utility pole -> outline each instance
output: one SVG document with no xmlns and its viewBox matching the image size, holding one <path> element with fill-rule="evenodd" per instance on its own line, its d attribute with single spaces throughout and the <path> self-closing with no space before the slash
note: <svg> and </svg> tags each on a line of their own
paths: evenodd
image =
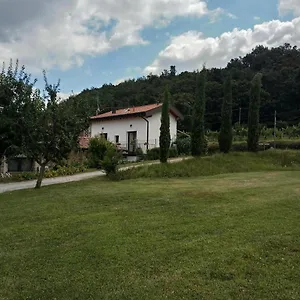
<svg viewBox="0 0 300 300">
<path fill-rule="evenodd" d="M 276 139 L 276 135 L 277 123 L 277 112 L 275 109 L 274 118 L 274 148 L 276 148 L 276 144 L 275 143 Z"/>
<path fill-rule="evenodd" d="M 241 107 L 239 107 L 239 126 L 241 123 Z"/>
</svg>

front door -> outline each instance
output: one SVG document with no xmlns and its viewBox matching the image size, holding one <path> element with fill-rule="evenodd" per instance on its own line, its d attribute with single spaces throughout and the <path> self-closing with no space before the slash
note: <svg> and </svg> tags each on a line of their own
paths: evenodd
<svg viewBox="0 0 300 300">
<path fill-rule="evenodd" d="M 128 154 L 135 154 L 137 145 L 137 132 L 135 131 L 131 131 L 133 132 L 128 132 Z"/>
</svg>

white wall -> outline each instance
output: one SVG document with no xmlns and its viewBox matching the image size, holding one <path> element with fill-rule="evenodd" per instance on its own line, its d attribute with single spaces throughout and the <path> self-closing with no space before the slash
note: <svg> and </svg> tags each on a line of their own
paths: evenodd
<svg viewBox="0 0 300 300">
<path fill-rule="evenodd" d="M 142 141 L 146 141 L 146 130 L 147 126 L 146 121 L 139 117 L 132 118 L 120 119 L 115 119 L 99 121 L 92 121 L 91 126 L 91 136 L 93 137 L 102 133 L 108 133 L 108 138 L 111 142 L 115 142 L 115 136 L 119 134 L 119 139 L 120 143 L 127 143 L 127 132 L 133 131 L 137 131 L 137 139 Z M 129 126 L 132 125 L 132 127 Z"/>
<path fill-rule="evenodd" d="M 150 127 L 149 138 L 150 142 L 148 143 L 151 143 L 151 141 L 156 141 L 157 144 L 156 147 L 159 147 L 160 125 L 161 127 L 161 112 L 156 112 L 158 113 L 153 114 L 153 116 L 149 118 L 148 119 L 150 123 Z M 177 133 L 177 122 L 175 117 L 171 114 L 170 115 L 170 133 L 171 139 L 172 141 L 176 139 Z"/>
</svg>

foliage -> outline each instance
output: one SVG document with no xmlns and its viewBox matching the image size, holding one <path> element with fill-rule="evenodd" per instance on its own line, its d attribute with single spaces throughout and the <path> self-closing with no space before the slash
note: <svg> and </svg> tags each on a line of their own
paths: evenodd
<svg viewBox="0 0 300 300">
<path fill-rule="evenodd" d="M 181 137 L 177 137 L 176 144 L 177 150 L 179 155 L 189 155 L 191 152 L 191 137 L 189 136 L 183 136 Z"/>
<path fill-rule="evenodd" d="M 82 165 L 72 166 L 74 165 L 68 165 L 60 166 L 62 165 L 57 165 L 53 168 L 52 168 L 45 170 L 44 177 L 47 178 L 52 178 L 62 176 L 74 175 L 75 174 L 84 172 L 87 170 L 86 166 Z M 22 172 L 20 173 L 12 173 L 10 178 L 0 178 L 0 182 L 14 182 L 32 180 L 38 179 L 39 175 L 39 173 L 33 172 Z"/>
<path fill-rule="evenodd" d="M 103 137 L 99 135 L 90 139 L 89 148 L 89 163 L 90 167 L 100 168 L 104 169 L 107 175 L 109 175 L 112 173 L 116 173 L 117 169 L 121 156 L 118 151 L 115 145 L 107 140 Z"/>
<path fill-rule="evenodd" d="M 248 150 L 251 151 L 255 152 L 258 150 L 259 136 L 260 135 L 259 120 L 260 107 L 261 87 L 262 74 L 258 73 L 253 79 L 251 84 L 250 97 L 249 111 L 248 118 L 248 137 L 247 141 L 248 145 Z"/>
<path fill-rule="evenodd" d="M 222 107 L 221 122 L 221 127 L 218 142 L 219 140 L 219 147 L 221 152 L 228 153 L 231 149 L 233 137 L 232 128 L 232 89 L 231 76 L 228 76 L 224 84 L 224 98 Z"/>
<path fill-rule="evenodd" d="M 138 159 L 138 161 L 144 160 L 145 156 L 143 151 L 142 148 L 138 147 L 136 150 L 136 155 Z"/>
<path fill-rule="evenodd" d="M 168 159 L 171 139 L 170 134 L 170 123 L 169 110 L 170 98 L 170 94 L 167 88 L 166 89 L 164 95 L 164 101 L 162 107 L 161 119 L 160 134 L 159 140 L 160 150 L 160 160 L 162 163 L 166 163 Z"/>
<path fill-rule="evenodd" d="M 117 170 L 117 167 L 119 163 L 120 157 L 121 159 L 119 152 L 118 152 L 116 147 L 112 144 L 107 148 L 102 162 L 102 166 L 107 175 L 116 174 Z"/>
<path fill-rule="evenodd" d="M 89 166 L 93 168 L 102 168 L 102 162 L 104 158 L 105 154 L 111 143 L 105 139 L 105 138 L 100 135 L 94 137 L 90 139 L 88 151 L 89 162 Z"/>
<path fill-rule="evenodd" d="M 181 162 L 173 163 L 166 166 L 160 164 L 158 165 L 143 166 L 119 172 L 118 177 L 122 179 L 153 178 L 160 178 L 165 177 L 169 178 L 178 177 L 189 177 L 213 175 L 226 173 L 247 172 L 272 171 L 286 169 L 288 167 L 295 169 L 300 170 L 300 152 L 289 150 L 269 150 L 257 153 L 239 152 L 233 152 L 230 154 L 217 154 L 204 158 L 199 158 L 187 159 Z"/>
<path fill-rule="evenodd" d="M 67 157 L 71 150 L 77 147 L 79 134 L 87 125 L 87 119 L 80 117 L 74 113 L 73 105 L 67 105 L 65 101 L 59 102 L 57 96 L 59 89 L 59 82 L 54 85 L 49 85 L 44 71 L 45 88 L 47 95 L 42 97 L 39 90 L 33 90 L 33 86 L 35 82 L 31 83 L 30 76 L 25 71 L 23 66 L 19 72 L 17 61 L 14 71 L 11 62 L 6 73 L 4 67 L 0 77 L 0 104 L 3 108 L 1 111 L 1 119 L 5 121 L 0 125 L 1 149 L 0 157 L 7 153 L 8 149 L 14 149 L 11 154 L 22 154 L 29 158 L 34 160 L 39 163 L 41 167 L 38 179 L 35 188 L 39 188 L 43 179 L 46 166 L 49 162 L 56 162 Z"/>
<path fill-rule="evenodd" d="M 160 158 L 160 148 L 158 147 L 150 149 L 147 152 L 146 159 L 149 160 L 159 160 Z M 169 158 L 179 157 L 178 156 L 178 152 L 176 148 L 177 147 L 170 147 L 169 150 Z"/>
<path fill-rule="evenodd" d="M 23 130 L 20 120 L 22 119 L 22 113 L 21 109 L 25 102 L 28 101 L 33 93 L 33 87 L 37 80 L 31 80 L 31 76 L 26 71 L 24 66 L 19 68 L 18 59 L 13 67 L 13 61 L 11 60 L 6 72 L 4 63 L 0 78 L 0 120 L 1 118 L 0 127 L 0 162 L 4 155 L 8 156 L 20 153 L 21 142 L 22 138 Z"/>
<path fill-rule="evenodd" d="M 192 155 L 197 156 L 206 154 L 207 149 L 207 145 L 205 139 L 205 131 L 204 118 L 206 102 L 206 76 L 207 71 L 204 67 L 203 70 L 197 75 L 196 90 L 196 97 L 193 112 L 193 122 L 191 136 L 191 151 Z"/>
<path fill-rule="evenodd" d="M 263 73 L 261 96 L 261 111 L 260 122 L 268 127 L 273 127 L 274 111 L 277 110 L 278 116 L 278 122 L 285 121 L 290 126 L 298 124 L 300 117 L 299 103 L 300 93 L 299 85 L 300 77 L 300 49 L 287 44 L 281 46 L 270 48 L 259 46 L 243 57 L 233 58 L 225 68 L 213 68 L 207 70 L 206 103 L 205 128 L 214 131 L 219 131 L 221 124 L 220 115 L 223 97 L 223 79 L 232 73 L 233 112 L 232 119 L 235 124 L 239 119 L 239 108 L 241 108 L 241 124 L 246 125 L 248 117 L 249 93 L 252 78 L 258 72 Z M 101 112 L 110 111 L 113 102 L 117 108 L 121 108 L 162 102 L 162 97 L 166 84 L 172 96 L 172 103 L 184 114 L 184 119 L 179 121 L 179 130 L 191 132 L 193 107 L 195 99 L 196 72 L 183 72 L 173 76 L 172 70 L 168 70 L 161 76 L 150 74 L 142 78 L 128 80 L 116 86 L 109 84 L 105 84 L 101 87 L 94 87 L 84 90 L 78 95 L 68 100 L 69 104 L 76 100 L 76 104 L 79 110 L 89 115 L 94 115 L 99 106 Z"/>
<path fill-rule="evenodd" d="M 150 149 L 147 152 L 147 160 L 159 160 L 160 158 L 160 148 L 158 147 Z"/>
</svg>

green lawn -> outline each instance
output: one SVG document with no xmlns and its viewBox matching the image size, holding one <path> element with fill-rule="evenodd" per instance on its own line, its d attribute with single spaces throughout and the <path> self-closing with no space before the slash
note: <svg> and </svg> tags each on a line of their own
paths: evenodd
<svg viewBox="0 0 300 300">
<path fill-rule="evenodd" d="M 181 179 L 145 179 L 110 182 L 98 179 L 46 187 L 39 190 L 29 190 L 0 194 L 0 299 L 85 299 L 281 299 L 300 299 L 300 183 L 300 171 L 270 171 L 257 173 L 245 173 Z"/>
</svg>

